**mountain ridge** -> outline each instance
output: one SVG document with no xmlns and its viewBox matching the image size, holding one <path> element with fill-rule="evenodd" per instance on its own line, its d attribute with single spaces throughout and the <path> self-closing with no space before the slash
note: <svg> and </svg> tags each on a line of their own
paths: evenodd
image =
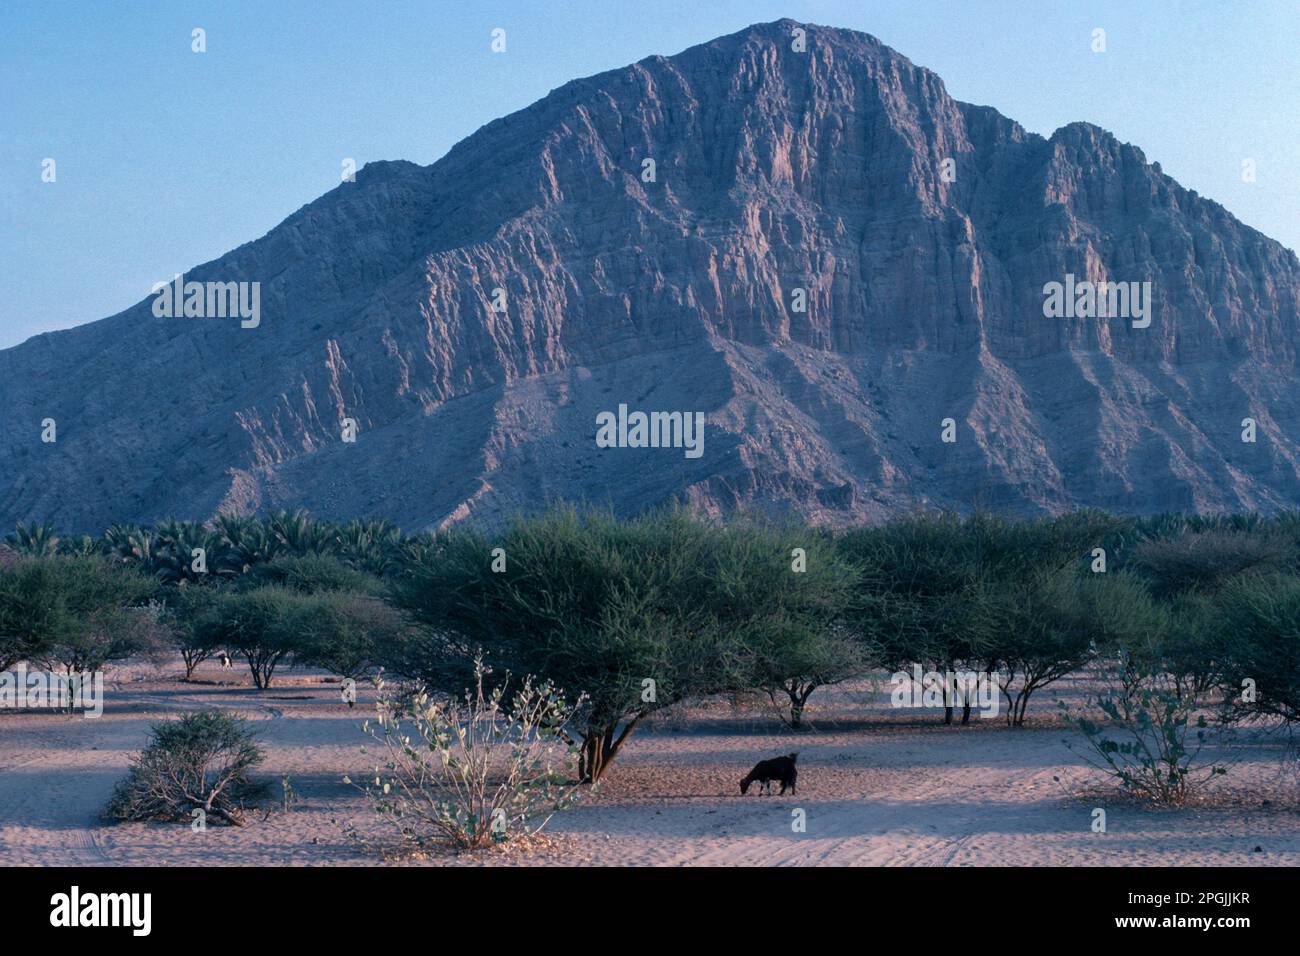
<svg viewBox="0 0 1300 956">
<path fill-rule="evenodd" d="M 6 521 L 46 518 L 80 531 L 115 522 L 304 506 L 324 517 L 386 515 L 410 527 L 499 517 L 555 497 L 606 500 L 622 513 L 677 499 L 713 515 L 738 509 L 791 510 L 831 525 L 876 520 L 915 505 L 968 506 L 973 499 L 1031 514 L 1089 504 L 1121 511 L 1278 509 L 1300 502 L 1300 393 L 1290 381 L 1296 358 L 1300 269 L 1295 254 L 1169 178 L 1137 148 L 1084 121 L 1040 137 L 991 108 L 953 101 L 938 77 L 865 34 L 783 20 L 565 84 L 531 105 L 484 125 L 428 167 L 395 160 L 370 164 L 257 239 L 185 273 L 193 281 L 261 281 L 264 319 L 257 330 L 219 319 L 153 319 L 148 299 L 112 317 L 0 350 L 0 406 L 13 426 L 0 439 L 0 509 Z M 595 448 L 595 415 L 619 405 L 707 413 L 707 453 L 697 462 L 659 451 Z M 1156 321 L 1143 331 L 1117 321 L 1044 319 L 1042 287 L 1067 276 L 1153 283 Z M 57 443 L 39 443 L 39 423 L 48 416 L 60 423 Z M 1241 418 L 1259 421 L 1260 442 L 1239 441 Z M 358 422 L 357 443 L 339 441 L 341 419 Z M 956 443 L 940 442 L 942 419 L 957 422 Z M 794 28 L 807 30 L 807 52 L 790 50 Z M 506 313 L 491 310 L 494 288 L 506 289 Z M 656 182 L 641 181 L 643 160 L 656 160 Z M 805 291 L 807 312 L 792 308 L 793 289 Z M 954 160 L 955 182 L 940 175 L 942 160 Z"/>
</svg>

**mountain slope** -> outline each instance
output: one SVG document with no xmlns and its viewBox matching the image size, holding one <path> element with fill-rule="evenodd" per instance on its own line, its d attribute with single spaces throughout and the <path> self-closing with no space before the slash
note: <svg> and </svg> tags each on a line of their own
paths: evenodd
<svg viewBox="0 0 1300 956">
<path fill-rule="evenodd" d="M 1088 505 L 1123 511 L 1272 509 L 1300 505 L 1300 387 L 1293 381 L 1300 324 L 1300 266 L 1294 254 L 1163 175 L 1139 150 L 1084 122 L 1038 137 L 992 110 L 951 100 L 939 79 L 865 34 L 808 25 L 807 52 L 791 49 L 792 21 L 780 21 L 563 86 L 532 106 L 485 126 L 431 166 L 375 162 L 259 239 L 186 273 L 187 280 L 261 282 L 261 324 L 244 330 L 236 319 L 153 318 L 150 298 L 117 316 L 0 351 L 0 525 L 33 518 L 88 532 L 113 522 L 304 506 L 319 516 L 387 515 L 409 529 L 470 517 L 487 520 L 558 497 L 609 502 L 625 514 L 678 497 L 711 514 L 742 508 L 792 510 L 832 524 L 876 519 L 918 504 L 1004 507 L 1028 513 Z M 680 449 L 597 448 L 595 417 L 622 404 L 640 410 L 706 412 L 705 454 L 691 459 Z M 1043 286 L 1067 278 L 1152 283 L 1153 319 L 1146 329 L 1121 319 L 1045 319 Z M 1240 441 L 1245 417 L 1258 420 L 1258 442 Z M 39 441 L 44 418 L 58 422 L 57 442 Z M 343 418 L 358 422 L 357 441 L 340 440 Z M 955 419 L 955 443 L 940 441 L 942 419 Z M 655 182 L 642 181 L 643 160 L 654 159 Z M 496 289 L 505 289 L 505 312 L 492 309 Z"/>
</svg>

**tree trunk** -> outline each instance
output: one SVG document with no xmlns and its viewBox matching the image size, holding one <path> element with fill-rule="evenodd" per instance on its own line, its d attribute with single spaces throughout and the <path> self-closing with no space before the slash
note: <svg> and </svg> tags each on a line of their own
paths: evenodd
<svg viewBox="0 0 1300 956">
<path fill-rule="evenodd" d="M 790 725 L 792 729 L 802 729 L 802 717 L 807 700 L 816 688 L 816 683 L 803 688 L 795 687 L 786 687 L 786 692 L 790 700 Z"/>
<path fill-rule="evenodd" d="M 641 718 L 645 714 L 637 714 L 628 721 L 616 737 L 617 724 L 598 731 L 594 730 L 583 737 L 579 756 L 578 771 L 580 781 L 584 783 L 598 783 L 608 766 L 626 741 Z"/>
<path fill-rule="evenodd" d="M 581 781 L 587 783 L 597 783 L 602 776 L 609 758 L 610 743 L 613 730 L 604 732 L 595 732 L 583 739 L 579 762 L 579 776 Z"/>
<path fill-rule="evenodd" d="M 247 658 L 255 686 L 258 690 L 265 689 L 265 685 L 261 668 L 261 663 L 253 654 L 248 654 Z"/>
<path fill-rule="evenodd" d="M 1014 717 L 1013 726 L 1020 727 L 1024 726 L 1025 717 L 1030 696 L 1035 688 L 1027 685 L 1022 689 L 1013 709 Z"/>
</svg>

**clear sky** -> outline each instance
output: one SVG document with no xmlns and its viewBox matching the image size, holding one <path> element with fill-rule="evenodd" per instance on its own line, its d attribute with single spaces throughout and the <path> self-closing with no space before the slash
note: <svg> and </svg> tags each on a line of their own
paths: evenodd
<svg viewBox="0 0 1300 956">
<path fill-rule="evenodd" d="M 1180 183 L 1222 203 L 1239 218 L 1294 249 L 1300 249 L 1300 2 L 1296 0 L 1057 2 L 1046 0 L 602 0 L 472 0 L 251 0 L 127 2 L 0 0 L 0 348 L 39 333 L 106 317 L 146 297 L 152 284 L 265 234 L 291 212 L 338 184 L 343 157 L 431 162 L 481 125 L 534 101 L 567 81 L 782 17 L 867 31 L 940 76 L 957 99 L 989 105 L 1044 136 L 1072 120 L 1090 120 L 1138 146 Z M 505 28 L 507 52 L 491 53 L 490 32 Z M 191 52 L 191 30 L 206 30 L 207 53 Z M 1242 159 L 1256 160 L 1257 182 L 1242 183 Z M 1091 51 L 1091 32 L 1106 30 L 1106 53 Z M 41 182 L 44 159 L 55 159 L 55 183 Z"/>
</svg>

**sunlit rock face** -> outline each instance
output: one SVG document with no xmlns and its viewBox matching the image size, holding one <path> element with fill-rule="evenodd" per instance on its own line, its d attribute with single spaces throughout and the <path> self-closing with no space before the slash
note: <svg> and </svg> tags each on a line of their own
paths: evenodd
<svg viewBox="0 0 1300 956">
<path fill-rule="evenodd" d="M 0 525 L 47 518 L 68 531 L 95 531 L 110 523 L 304 507 L 320 517 L 389 516 L 408 530 L 468 519 L 490 523 L 560 498 L 607 504 L 623 515 L 680 500 L 704 513 L 787 512 L 832 525 L 876 521 L 915 506 L 988 507 L 1032 514 L 1090 505 L 1124 512 L 1269 510 L 1300 505 L 1300 385 L 1295 378 L 1300 268 L 1295 255 L 1167 177 L 1136 148 L 1082 122 L 1042 139 L 992 110 L 951 100 L 940 79 L 865 34 L 780 21 L 563 86 L 526 109 L 486 125 L 431 166 L 376 162 L 255 241 L 186 273 L 186 282 L 260 282 L 260 319 L 155 317 L 151 297 L 111 318 L 0 351 Z M 706 416 L 702 453 L 596 441 L 599 415 L 629 409 Z M 1146 316 L 1045 315 L 1046 286 L 1114 282 L 1147 289 Z M 57 440 L 41 441 L 46 419 L 56 422 Z"/>
</svg>

